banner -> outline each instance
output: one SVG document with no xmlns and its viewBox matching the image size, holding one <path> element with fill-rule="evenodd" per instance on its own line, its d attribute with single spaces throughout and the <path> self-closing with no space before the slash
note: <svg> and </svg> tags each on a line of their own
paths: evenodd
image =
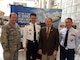
<svg viewBox="0 0 80 60">
<path fill-rule="evenodd" d="M 25 7 L 21 6 L 11 5 L 11 12 L 14 12 L 18 14 L 18 24 L 21 25 L 27 25 L 25 24 L 29 23 L 30 19 L 29 21 L 29 17 L 30 13 L 36 13 L 37 15 L 37 20 L 35 20 L 39 23 L 41 23 L 41 25 L 44 25 L 45 19 L 49 17 L 53 19 L 53 23 L 54 27 L 56 27 L 57 29 L 58 25 L 58 24 L 61 18 L 61 14 L 62 10 L 60 9 L 45 9 L 39 8 Z"/>
</svg>

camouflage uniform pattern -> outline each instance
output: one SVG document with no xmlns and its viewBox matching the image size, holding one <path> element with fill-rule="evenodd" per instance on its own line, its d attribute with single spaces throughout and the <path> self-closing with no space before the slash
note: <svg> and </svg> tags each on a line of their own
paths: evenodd
<svg viewBox="0 0 80 60">
<path fill-rule="evenodd" d="M 18 50 L 20 47 L 20 40 L 21 42 L 20 35 L 20 30 L 18 25 L 17 24 L 13 25 L 12 23 L 8 23 L 8 24 L 3 26 L 2 28 L 1 41 L 2 46 L 4 51 L 3 55 L 4 55 L 4 60 L 18 60 Z M 6 57 L 6 55 L 5 55 L 8 51 L 9 52 L 11 53 L 11 57 Z"/>
</svg>

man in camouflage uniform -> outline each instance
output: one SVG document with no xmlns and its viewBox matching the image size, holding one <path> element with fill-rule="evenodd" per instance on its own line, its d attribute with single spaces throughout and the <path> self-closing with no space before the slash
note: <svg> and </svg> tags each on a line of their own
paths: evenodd
<svg viewBox="0 0 80 60">
<path fill-rule="evenodd" d="M 4 60 L 18 60 L 18 50 L 20 47 L 20 31 L 18 30 L 20 30 L 18 25 L 16 24 L 17 18 L 17 17 L 16 13 L 11 13 L 9 19 L 10 17 L 9 23 L 3 26 L 2 28 L 1 41 L 2 46 L 4 51 L 3 56 L 4 54 Z"/>
</svg>

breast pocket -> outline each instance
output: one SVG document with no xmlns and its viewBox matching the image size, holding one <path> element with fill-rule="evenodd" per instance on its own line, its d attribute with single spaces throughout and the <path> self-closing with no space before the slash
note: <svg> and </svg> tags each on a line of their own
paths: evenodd
<svg viewBox="0 0 80 60">
<path fill-rule="evenodd" d="M 9 35 L 12 36 L 16 36 L 18 32 L 14 29 L 10 29 L 9 31 Z"/>
<path fill-rule="evenodd" d="M 60 37 L 60 39 L 64 39 L 65 38 L 65 34 L 61 34 Z"/>
<path fill-rule="evenodd" d="M 70 34 L 69 38 L 70 42 L 74 42 L 75 38 L 75 34 Z"/>
<path fill-rule="evenodd" d="M 33 33 L 32 29 L 29 29 L 28 31 L 28 35 L 32 35 Z"/>
</svg>

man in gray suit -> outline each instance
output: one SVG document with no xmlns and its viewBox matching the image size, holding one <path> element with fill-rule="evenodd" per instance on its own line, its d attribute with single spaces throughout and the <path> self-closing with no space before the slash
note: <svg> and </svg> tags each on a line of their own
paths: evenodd
<svg viewBox="0 0 80 60">
<path fill-rule="evenodd" d="M 42 56 L 42 60 L 55 60 L 55 58 L 57 54 L 59 42 L 59 34 L 58 29 L 54 28 L 52 25 L 52 18 L 47 18 L 45 22 L 46 26 L 47 27 L 43 27 L 40 32 L 39 46 L 39 52 L 38 50 L 39 54 L 43 55 Z"/>
</svg>

